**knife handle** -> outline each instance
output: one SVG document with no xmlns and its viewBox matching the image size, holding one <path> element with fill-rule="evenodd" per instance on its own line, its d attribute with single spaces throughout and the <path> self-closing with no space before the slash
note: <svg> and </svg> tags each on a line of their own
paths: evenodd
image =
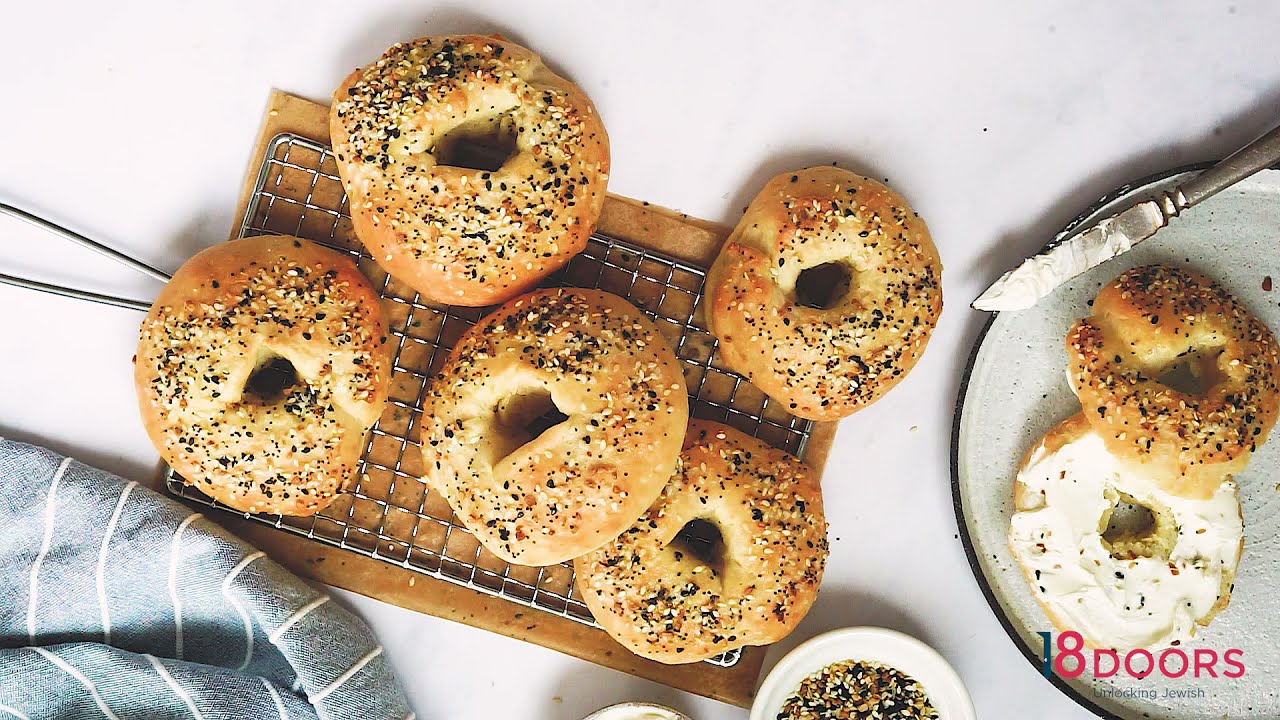
<svg viewBox="0 0 1280 720">
<path fill-rule="evenodd" d="M 1193 178 L 1169 191 L 1160 193 L 1154 198 L 1167 220 L 1184 210 L 1216 194 L 1228 187 L 1280 161 L 1280 125 Z"/>
</svg>

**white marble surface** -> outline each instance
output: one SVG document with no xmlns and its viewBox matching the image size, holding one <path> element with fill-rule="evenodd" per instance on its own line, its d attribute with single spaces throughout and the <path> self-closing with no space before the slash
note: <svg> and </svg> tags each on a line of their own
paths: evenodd
<svg viewBox="0 0 1280 720">
<path fill-rule="evenodd" d="M 533 47 L 587 90 L 604 116 L 613 142 L 613 191 L 730 223 L 767 176 L 779 171 L 833 160 L 889 181 L 926 217 L 945 261 L 947 310 L 924 359 L 903 386 L 842 425 L 825 480 L 833 542 L 831 564 L 819 604 L 785 647 L 825 629 L 854 624 L 886 625 L 920 636 L 947 656 L 967 682 L 982 717 L 1088 718 L 1042 679 L 1010 643 L 978 591 L 956 536 L 948 471 L 948 442 L 956 387 L 981 317 L 966 304 L 990 281 L 1100 194 L 1130 179 L 1173 165 L 1220 156 L 1280 120 L 1280 65 L 1275 36 L 1280 6 L 1267 2 L 1126 4 L 967 3 L 963 4 L 742 2 L 730 6 L 691 2 L 570 3 L 276 2 L 171 3 L 8 4 L 0 21 L 0 196 L 47 214 L 167 269 L 225 235 L 269 87 L 323 99 L 345 73 L 395 41 L 429 33 L 497 29 Z M 151 473 L 156 458 L 138 424 L 129 375 L 138 315 L 0 286 L 0 434 L 50 445 L 128 475 Z M 704 720 L 744 718 L 745 712 L 680 693 L 525 644 L 343 594 L 379 632 L 421 717 L 575 720 L 599 705 L 630 699 L 662 700 Z M 155 283 L 12 222 L 0 221 L 1 270 L 146 298 L 158 291 Z"/>
</svg>

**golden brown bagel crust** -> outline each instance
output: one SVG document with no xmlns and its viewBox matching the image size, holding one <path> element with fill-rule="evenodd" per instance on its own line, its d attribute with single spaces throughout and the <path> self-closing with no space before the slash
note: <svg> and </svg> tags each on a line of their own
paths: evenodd
<svg viewBox="0 0 1280 720">
<path fill-rule="evenodd" d="M 1150 265 L 1127 270 L 1100 291 L 1093 305 L 1093 316 L 1077 322 L 1067 336 L 1068 376 L 1089 421 L 1118 458 L 1151 466 L 1171 493 L 1207 498 L 1225 475 L 1240 471 L 1274 426 L 1280 406 L 1280 350 L 1271 331 L 1220 285 L 1193 271 L 1166 265 Z M 1218 353 L 1201 398 L 1163 385 L 1158 378 L 1187 355 Z"/>
<path fill-rule="evenodd" d="M 753 200 L 708 273 L 708 327 L 719 340 L 719 353 L 726 363 L 800 418 L 835 421 L 873 402 L 906 376 L 922 353 L 942 308 L 941 263 L 925 224 L 899 195 L 880 183 L 835 167 L 817 167 L 774 177 Z M 820 309 L 796 304 L 795 285 L 801 270 L 837 261 L 852 267 L 851 290 L 830 309 Z"/>
<path fill-rule="evenodd" d="M 652 322 L 622 298 L 596 289 L 539 290 L 506 303 L 472 327 L 453 351 L 425 395 L 421 437 L 427 481 L 444 496 L 460 519 L 493 554 L 512 563 L 540 566 L 563 562 L 595 549 L 625 529 L 655 499 L 675 468 L 688 418 L 688 398 L 683 376 L 674 354 Z M 544 409 L 532 399 L 549 392 L 551 401 L 568 418 L 533 438 L 524 426 Z"/>
<path fill-rule="evenodd" d="M 142 325 L 135 363 L 135 379 L 144 427 L 165 461 L 189 484 L 230 507 L 247 512 L 310 515 L 324 507 L 351 482 L 368 430 L 379 418 L 387 396 L 391 361 L 379 300 L 355 265 L 341 254 L 298 238 L 263 236 L 226 242 L 202 251 L 180 267 L 157 298 Z M 255 370 L 280 357 L 290 361 L 298 381 L 275 397 L 264 397 L 245 387 Z"/>
<path fill-rule="evenodd" d="M 594 617 L 609 634 L 634 653 L 665 663 L 697 662 L 743 645 L 768 645 L 786 636 L 805 616 L 816 597 L 828 550 L 819 478 L 797 459 L 731 427 L 698 419 L 690 423 L 677 471 L 656 502 L 627 531 L 595 552 L 574 560 L 577 587 Z M 676 538 L 686 524 L 699 518 L 716 524 L 721 534 L 723 560 L 706 563 Z"/>
<path fill-rule="evenodd" d="M 331 135 L 356 234 L 384 269 L 431 300 L 447 304 L 481 306 L 502 302 L 528 290 L 584 248 L 604 204 L 610 159 L 607 134 L 590 100 L 580 88 L 549 70 L 535 53 L 500 37 L 465 35 L 428 37 L 393 46 L 376 62 L 351 74 L 336 91 L 330 117 Z M 465 134 L 497 124 L 515 136 L 516 154 L 495 171 L 438 165 L 436 144 L 452 130 Z"/>
</svg>

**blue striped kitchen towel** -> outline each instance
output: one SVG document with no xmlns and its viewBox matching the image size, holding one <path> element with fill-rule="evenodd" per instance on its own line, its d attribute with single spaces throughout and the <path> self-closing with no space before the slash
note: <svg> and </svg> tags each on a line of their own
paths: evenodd
<svg viewBox="0 0 1280 720">
<path fill-rule="evenodd" d="M 0 439 L 0 717 L 36 720 L 104 718 L 108 720 L 223 719 L 404 720 L 412 716 L 379 645 L 363 622 L 206 518 L 146 488 L 38 447 Z"/>
</svg>

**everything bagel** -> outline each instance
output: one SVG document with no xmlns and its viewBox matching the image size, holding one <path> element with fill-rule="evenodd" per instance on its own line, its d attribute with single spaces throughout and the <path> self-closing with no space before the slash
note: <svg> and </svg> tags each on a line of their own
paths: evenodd
<svg viewBox="0 0 1280 720">
<path fill-rule="evenodd" d="M 421 437 L 427 481 L 446 498 L 459 518 L 493 554 L 509 562 L 539 566 L 562 562 L 593 550 L 624 530 L 658 496 L 674 469 L 688 419 L 688 395 L 676 356 L 651 322 L 624 299 L 599 290 L 555 289 L 532 292 L 500 307 L 468 331 L 426 392 Z M 539 421 L 547 410 L 560 413 L 552 421 Z"/>
<path fill-rule="evenodd" d="M 1238 472 L 1274 426 L 1280 406 L 1280 350 L 1272 332 L 1221 286 L 1197 273 L 1166 265 L 1151 265 L 1129 269 L 1102 289 L 1093 304 L 1093 316 L 1077 322 L 1066 337 L 1069 379 L 1091 425 L 1106 440 L 1109 450 L 1120 458 L 1146 465 L 1172 492 L 1208 498 L 1225 474 Z M 1184 361 L 1200 380 L 1204 390 L 1198 393 L 1174 389 L 1159 378 Z"/>
<path fill-rule="evenodd" d="M 481 306 L 502 302 L 528 290 L 584 248 L 604 204 L 610 159 L 607 134 L 593 106 L 580 88 L 549 70 L 535 53 L 498 36 L 462 35 L 424 38 L 391 47 L 378 61 L 351 74 L 336 91 L 330 117 L 331 133 L 339 171 L 348 195 L 354 229 L 380 266 L 430 300 L 446 304 Z"/>
<path fill-rule="evenodd" d="M 160 293 L 142 325 L 135 363 L 135 380 L 144 427 L 165 461 L 189 484 L 230 507 L 249 512 L 308 515 L 324 507 L 352 481 L 368 430 L 379 418 L 387 397 L 391 364 L 379 299 L 348 257 L 298 238 L 262 236 L 231 241 L 206 249 L 183 264 Z"/>
<path fill-rule="evenodd" d="M 942 308 L 941 263 L 924 223 L 899 195 L 879 183 L 835 167 L 818 167 L 775 177 L 766 184 L 722 248 L 707 277 L 707 325 L 719 341 L 719 353 L 726 363 L 798 417 L 814 420 L 838 420 L 875 401 L 908 374 L 922 353 Z M 824 283 L 836 285 L 824 302 L 805 297 L 804 272 L 834 273 Z"/>
<path fill-rule="evenodd" d="M 828 550 L 821 492 L 816 475 L 796 459 L 724 424 L 692 420 L 676 472 L 655 503 L 631 527 L 597 551 L 574 561 L 578 589 L 595 618 L 608 633 L 635 653 L 665 663 L 694 663 L 740 646 L 769 644 L 787 635 L 807 613 L 816 596 Z M 685 540 L 679 535 L 688 524 L 699 522 L 717 527 L 719 539 Z"/>
<path fill-rule="evenodd" d="M 1111 455 L 1097 430 L 1079 413 L 1050 431 L 1024 458 L 1014 486 L 1015 509 L 1009 532 L 1009 549 L 1027 576 L 1034 597 L 1058 629 L 1079 631 L 1090 647 L 1124 649 L 1153 647 L 1184 642 L 1228 605 L 1243 545 L 1243 526 L 1235 482 L 1223 479 L 1204 500 L 1167 493 L 1160 482 Z M 1108 528 L 1118 506 L 1144 507 L 1152 519 L 1148 528 Z"/>
</svg>

